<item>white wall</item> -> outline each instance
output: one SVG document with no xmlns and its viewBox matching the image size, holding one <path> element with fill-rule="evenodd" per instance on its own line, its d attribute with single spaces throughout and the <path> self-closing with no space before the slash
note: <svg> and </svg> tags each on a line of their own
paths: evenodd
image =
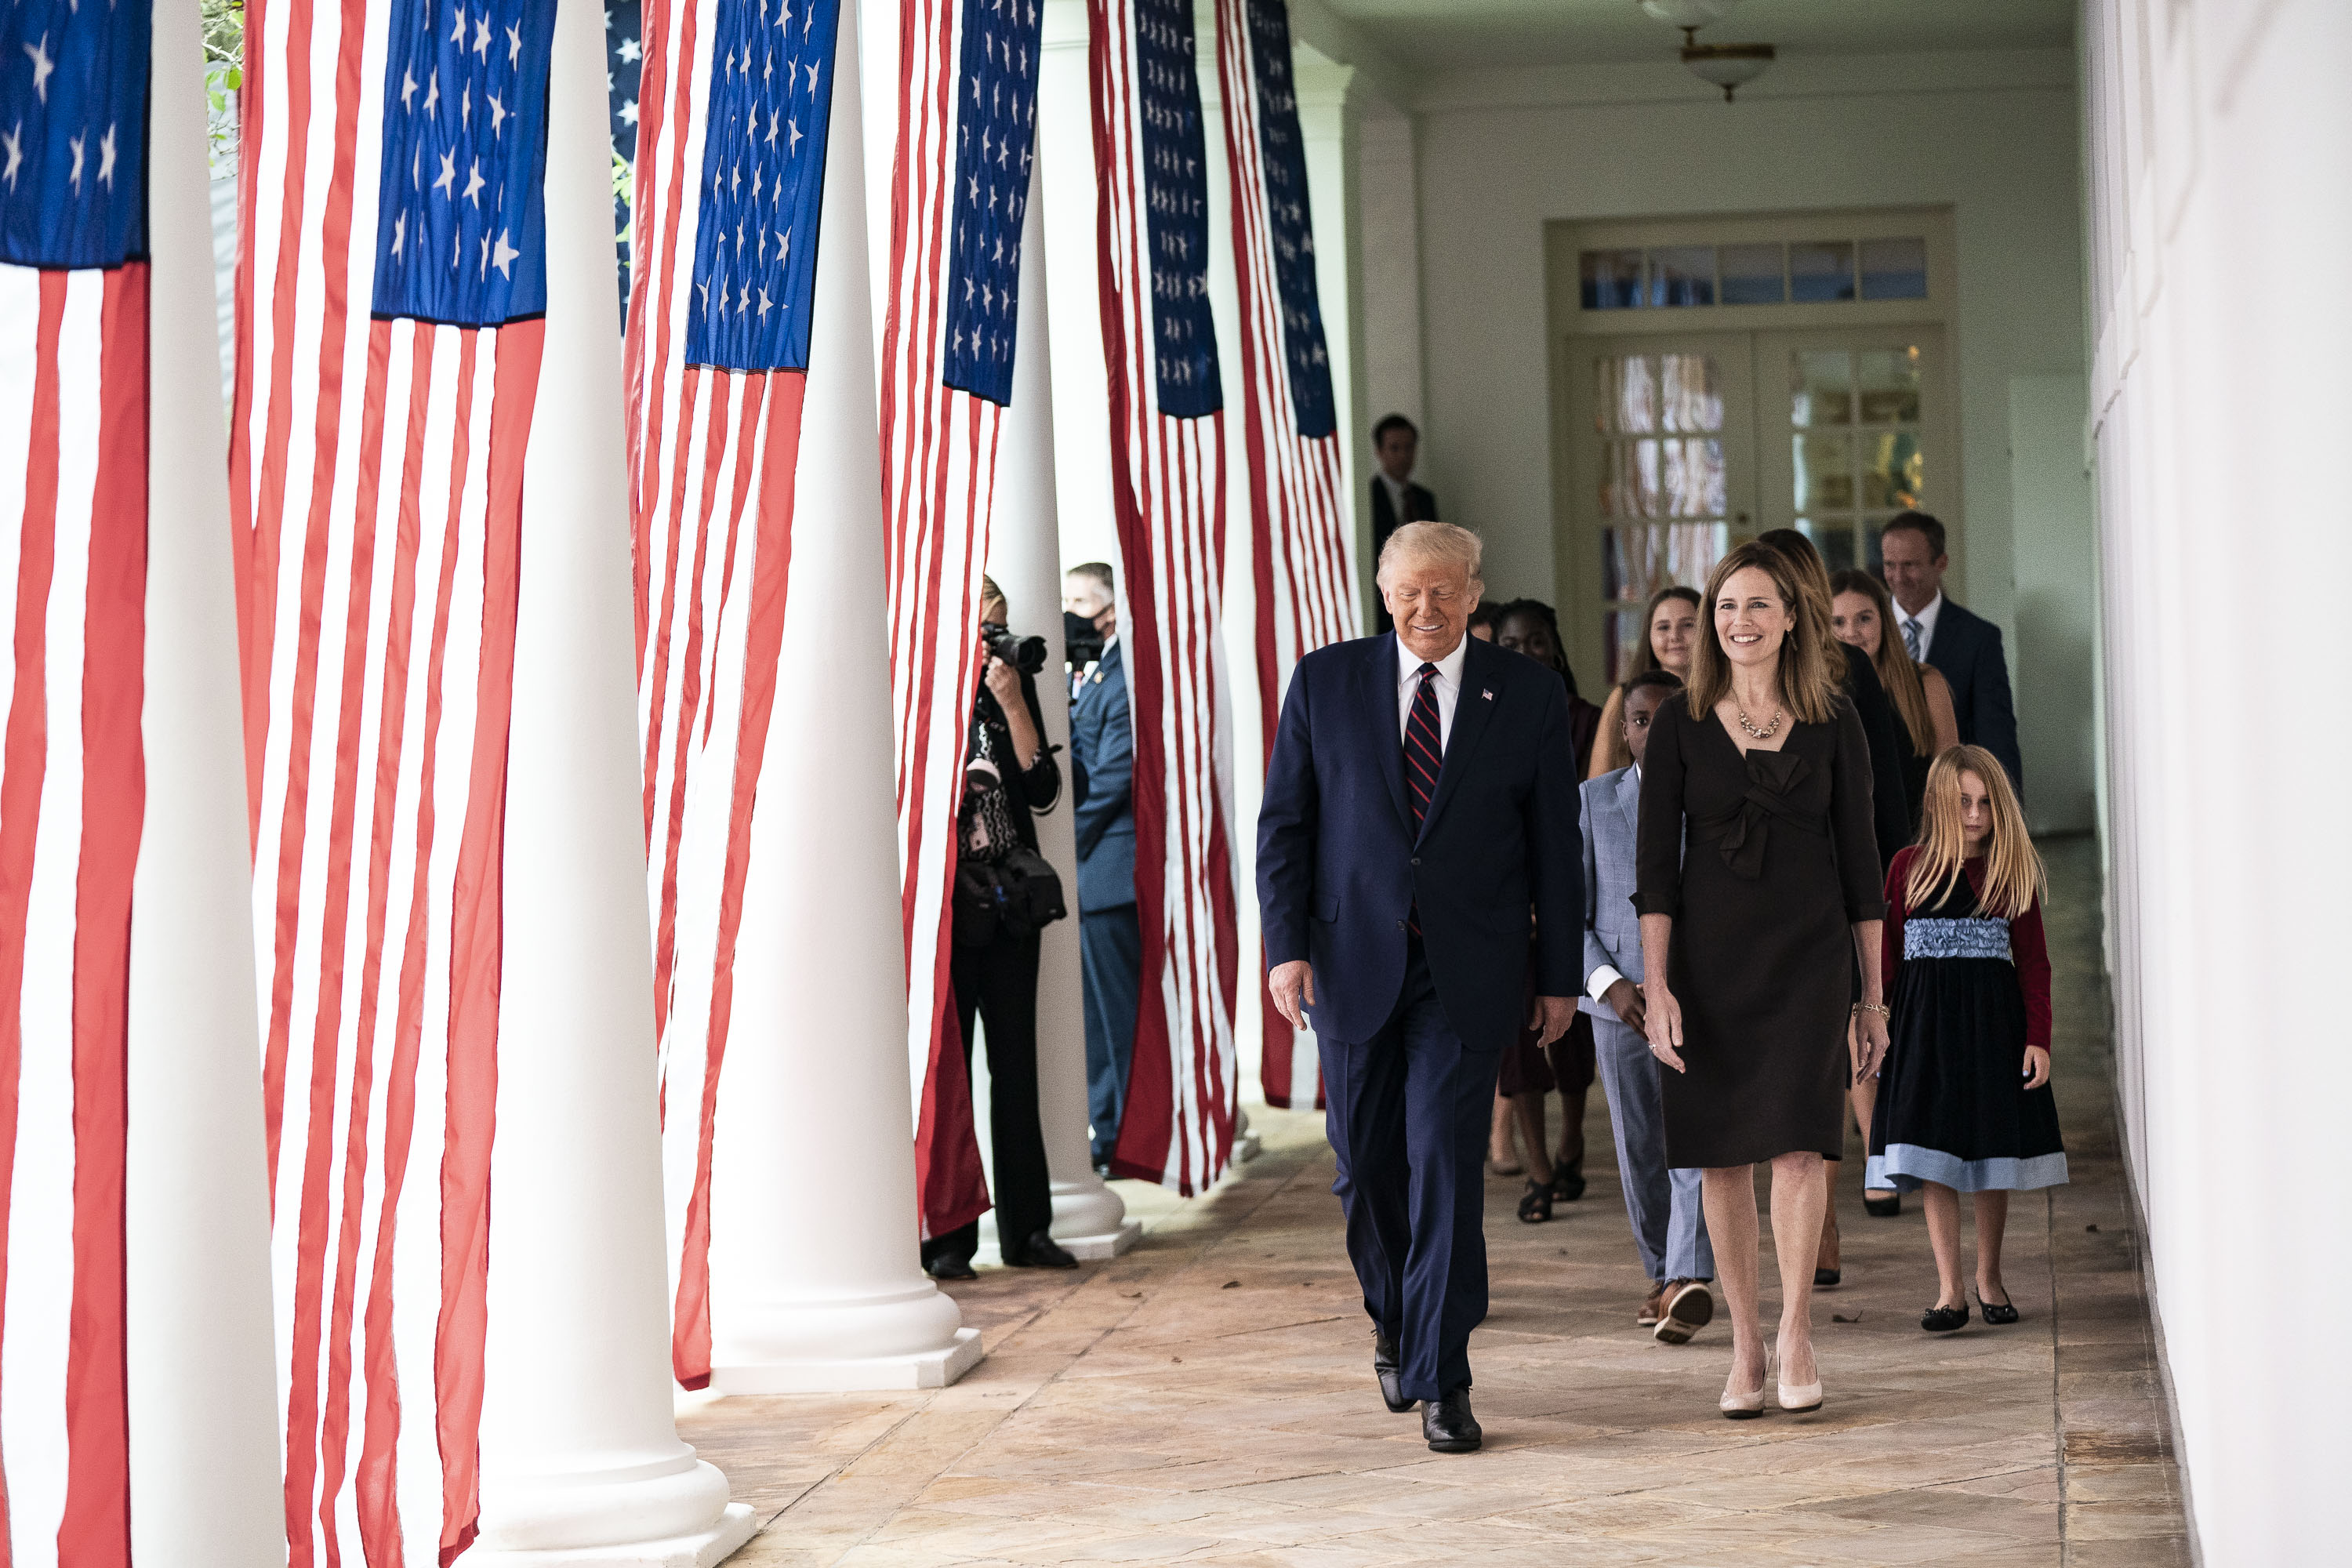
<svg viewBox="0 0 2352 1568">
<path fill-rule="evenodd" d="M 2337 595 L 2352 563 L 2338 475 L 2352 416 L 2352 300 L 2333 279 L 2352 244 L 2352 106 L 2341 88 L 2352 54 L 2352 8 L 2336 0 L 2181 5 L 2177 0 L 2088 0 L 2084 8 L 2093 181 L 2095 422 L 2106 691 L 2111 937 L 2126 1131 L 2142 1198 L 2195 1525 L 2210 1564 L 2341 1562 L 2344 1423 L 2352 1381 L 2333 1335 L 2299 1332 L 2260 1301 L 2275 1291 L 2322 1306 L 2318 1327 L 2352 1294 L 2339 1177 L 2352 1071 L 2338 977 L 2346 958 L 2352 846 L 2335 821 L 2348 765 Z"/>
<path fill-rule="evenodd" d="M 2093 623 L 2089 583 L 2078 574 L 2056 582 L 2021 582 L 2017 569 L 2051 552 L 2019 549 L 2011 448 L 2012 385 L 2021 377 L 2083 374 L 2077 103 L 2071 50 L 1783 61 L 1729 106 L 1675 66 L 1627 66 L 1439 77 L 1416 100 L 1422 333 L 1426 405 L 1423 470 L 1451 520 L 1478 527 L 1488 540 L 1488 579 L 1496 593 L 1556 595 L 1543 229 L 1548 221 L 1949 205 L 1955 210 L 1959 287 L 1957 342 L 1962 451 L 1967 573 L 1954 595 L 2004 626 L 2023 708 L 2037 709 L 2033 669 L 2019 668 L 2020 597 L 2038 637 L 2087 646 Z M 2089 826 L 2090 753 L 2077 732 L 2053 752 L 2030 726 L 2025 760 L 2038 826 Z M 2070 518 L 2037 507 L 2027 524 L 2071 531 L 2078 554 L 2089 523 L 2080 504 Z M 2057 706 L 2060 721 L 2087 722 L 2080 686 Z M 2079 414 L 2062 428 L 2067 448 L 2080 454 Z"/>
</svg>

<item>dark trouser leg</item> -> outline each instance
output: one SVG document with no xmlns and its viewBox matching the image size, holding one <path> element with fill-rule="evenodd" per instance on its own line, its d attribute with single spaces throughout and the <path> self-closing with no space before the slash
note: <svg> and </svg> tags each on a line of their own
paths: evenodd
<svg viewBox="0 0 2352 1568">
<path fill-rule="evenodd" d="M 1000 936 L 988 951 L 976 997 L 989 1060 L 993 1188 L 1001 1244 L 1015 1247 L 1051 1225 L 1050 1180 L 1039 1119 L 1036 1050 L 1036 998 L 1040 942 L 1034 932 L 1024 937 Z"/>
<path fill-rule="evenodd" d="M 1092 1159 L 1098 1165 L 1106 1162 L 1115 1145 L 1123 1113 L 1139 1008 L 1141 943 L 1137 906 L 1129 904 L 1082 912 L 1080 919 L 1080 953 L 1085 993 L 1085 1015 Z"/>
<path fill-rule="evenodd" d="M 1446 1390 L 1470 1384 L 1467 1340 L 1488 1309 L 1487 1270 L 1483 1228 L 1483 1153 L 1501 1052 L 1466 1050 L 1447 1024 L 1423 957 L 1411 955 L 1399 1018 L 1405 1066 L 1406 1141 L 1410 1170 L 1410 1247 L 1404 1271 L 1404 1331 L 1401 1340 L 1402 1389 L 1407 1399 L 1435 1400 Z"/>
<path fill-rule="evenodd" d="M 1392 1337 L 1401 1332 L 1404 1300 L 1403 1270 L 1412 1235 L 1407 1214 L 1408 1175 L 1404 1124 L 1405 1061 L 1391 1029 L 1386 1029 L 1370 1044 L 1351 1044 L 1318 1037 L 1327 1106 L 1327 1133 L 1336 1152 L 1339 1174 L 1333 1189 L 1342 1202 L 1348 1252 L 1360 1281 L 1367 1314 Z"/>
</svg>

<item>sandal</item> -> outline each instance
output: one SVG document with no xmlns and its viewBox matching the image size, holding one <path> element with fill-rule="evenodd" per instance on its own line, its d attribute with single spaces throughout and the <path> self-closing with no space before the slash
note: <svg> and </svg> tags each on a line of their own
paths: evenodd
<svg viewBox="0 0 2352 1568">
<path fill-rule="evenodd" d="M 1559 1201 L 1573 1202 L 1581 1198 L 1587 1187 L 1586 1180 L 1576 1166 L 1561 1163 L 1557 1166 L 1549 1189 L 1549 1196 Z"/>
<path fill-rule="evenodd" d="M 1984 1300 L 1979 1290 L 1979 1303 L 1981 1308 L 1983 1321 L 1989 1325 L 2004 1326 L 2020 1321 L 2020 1314 L 2013 1302 L 2007 1300 L 1997 1305 Z"/>
<path fill-rule="evenodd" d="M 1531 1178 L 1527 1182 L 1525 1191 L 1517 1205 L 1517 1217 L 1525 1224 L 1545 1224 L 1552 1218 L 1553 1193 L 1548 1185 Z"/>
<path fill-rule="evenodd" d="M 1958 1307 L 1932 1307 L 1924 1313 L 1920 1321 L 1922 1329 L 1930 1332 L 1949 1332 L 1962 1328 L 1969 1321 L 1970 1310 L 1965 1299 Z"/>
</svg>

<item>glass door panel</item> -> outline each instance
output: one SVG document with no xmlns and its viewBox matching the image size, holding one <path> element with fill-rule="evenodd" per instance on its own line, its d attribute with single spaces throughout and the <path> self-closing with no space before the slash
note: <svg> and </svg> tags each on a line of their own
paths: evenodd
<svg viewBox="0 0 2352 1568">
<path fill-rule="evenodd" d="M 1755 410 L 1749 333 L 1627 338 L 1570 338 L 1566 343 L 1571 402 L 1568 437 L 1574 468 L 1563 531 L 1560 580 L 1572 603 L 1562 605 L 1580 688 L 1592 694 L 1628 671 L 1649 595 L 1672 583 L 1699 585 L 1737 533 L 1748 533 L 1756 504 Z"/>
<path fill-rule="evenodd" d="M 1793 526 L 1812 539 L 1832 572 L 1857 565 L 1874 571 L 1881 565 L 1879 537 L 1886 520 L 1906 509 L 1935 510 L 1957 537 L 1958 521 L 1951 493 L 1957 463 L 1939 329 L 1924 326 L 1760 332 L 1755 338 L 1755 381 L 1764 391 L 1758 412 L 1762 527 Z"/>
</svg>

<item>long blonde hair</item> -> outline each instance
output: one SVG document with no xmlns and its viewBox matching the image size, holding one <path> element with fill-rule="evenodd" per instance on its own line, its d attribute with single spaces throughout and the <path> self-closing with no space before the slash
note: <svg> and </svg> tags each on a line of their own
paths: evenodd
<svg viewBox="0 0 2352 1568">
<path fill-rule="evenodd" d="M 1871 658 L 1885 691 L 1902 717 L 1916 754 L 1931 754 L 1935 742 L 1934 725 L 1919 666 L 1909 655 L 1895 628 L 1892 602 L 1884 585 L 1869 573 L 1849 568 L 1831 575 L 1832 598 L 1851 593 L 1862 595 L 1873 603 L 1881 626 L 1878 651 Z"/>
<path fill-rule="evenodd" d="M 1755 568 L 1768 574 L 1793 622 L 1780 648 L 1778 678 L 1780 700 L 1800 722 L 1819 723 L 1831 721 L 1845 671 L 1842 652 L 1833 665 L 1828 650 L 1841 648 L 1830 629 L 1828 600 L 1810 590 L 1787 555 L 1768 544 L 1753 541 L 1736 547 L 1718 562 L 1710 574 L 1701 604 L 1702 633 L 1695 647 L 1689 687 L 1690 711 L 1695 720 L 1703 720 L 1731 689 L 1731 665 L 1713 625 L 1714 608 L 1729 577 L 1741 570 Z"/>
<path fill-rule="evenodd" d="M 1977 774 L 1985 785 L 1991 823 L 1985 847 L 1986 869 L 1978 901 L 1988 915 L 2008 920 L 2023 915 L 2045 893 L 2046 879 L 2043 864 L 2029 835 L 2019 801 L 2000 762 L 1983 747 L 1961 744 L 1946 750 L 1934 760 L 1926 781 L 1917 845 L 1905 888 L 1905 904 L 1914 910 L 1930 905 L 1961 877 L 1969 856 L 1961 816 L 1961 778 L 1964 772 Z"/>
</svg>

